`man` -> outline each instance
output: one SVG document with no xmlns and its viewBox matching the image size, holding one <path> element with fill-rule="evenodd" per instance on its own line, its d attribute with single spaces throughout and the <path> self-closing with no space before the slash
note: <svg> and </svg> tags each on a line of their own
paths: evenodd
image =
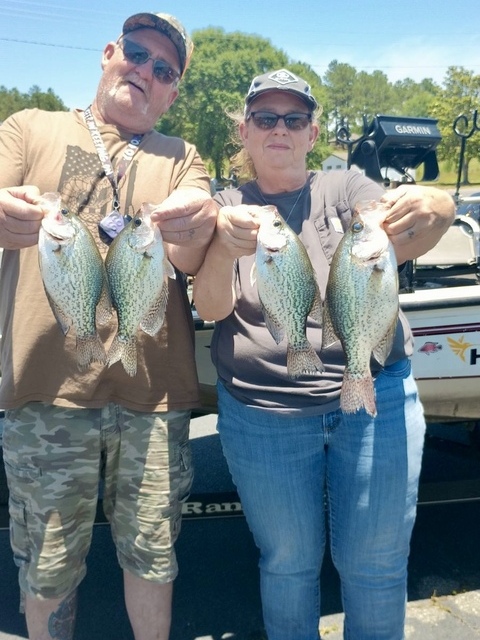
<svg viewBox="0 0 480 640">
<path fill-rule="evenodd" d="M 126 19 L 120 39 L 105 46 L 102 59 L 102 76 L 91 108 L 58 113 L 28 110 L 10 116 L 0 128 L 0 246 L 4 248 L 0 285 L 0 314 L 2 378 L 0 389 L 0 406 L 6 410 L 3 449 L 10 494 L 11 538 L 30 639 L 73 638 L 76 609 L 76 590 L 83 577 L 95 514 L 100 466 L 105 470 L 103 502 L 124 574 L 126 605 L 136 640 L 167 640 L 170 628 L 172 583 L 177 573 L 174 545 L 180 529 L 181 501 L 187 496 L 192 478 L 188 437 L 190 410 L 199 404 L 191 315 L 181 273 L 196 274 L 215 228 L 216 208 L 210 197 L 209 177 L 194 147 L 182 140 L 161 135 L 152 128 L 178 97 L 179 83 L 189 63 L 193 45 L 181 24 L 170 15 L 142 13 Z M 164 326 L 154 338 L 139 330 L 137 374 L 129 378 L 119 362 L 109 367 L 97 362 L 81 372 L 76 363 L 74 335 L 62 336 L 45 294 L 38 265 L 38 238 L 44 211 L 39 197 L 45 192 L 60 192 L 64 206 L 79 214 L 92 233 L 103 256 L 113 236 L 121 229 L 126 216 L 133 216 L 144 202 L 158 205 L 152 218 L 161 230 L 168 257 L 179 273 L 170 281 Z M 117 328 L 112 320 L 99 332 L 107 348 Z"/>
</svg>

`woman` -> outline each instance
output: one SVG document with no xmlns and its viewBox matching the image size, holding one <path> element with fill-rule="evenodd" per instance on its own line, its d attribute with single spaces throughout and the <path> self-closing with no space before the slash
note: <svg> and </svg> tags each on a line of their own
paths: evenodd
<svg viewBox="0 0 480 640">
<path fill-rule="evenodd" d="M 261 592 L 265 626 L 269 640 L 317 640 L 319 636 L 320 600 L 319 578 L 326 540 L 325 494 L 332 557 L 340 576 L 345 617 L 345 638 L 352 640 L 399 640 L 404 637 L 407 567 L 410 538 L 414 522 L 425 427 L 422 408 L 411 371 L 412 336 L 405 318 L 401 313 L 393 348 L 385 366 L 375 374 L 376 418 L 363 411 L 344 413 L 338 408 L 345 359 L 339 343 L 320 354 L 326 372 L 293 380 L 287 376 L 285 343 L 276 344 L 265 325 L 255 282 L 250 279 L 258 230 L 257 206 L 274 205 L 305 244 L 324 298 L 330 262 L 357 201 L 382 199 L 390 209 L 385 228 L 394 247 L 399 265 L 432 248 L 454 219 L 453 199 L 439 189 L 405 185 L 388 192 L 356 171 L 323 172 L 306 171 L 306 158 L 320 132 L 314 116 L 318 105 L 306 82 L 285 69 L 255 77 L 247 95 L 239 133 L 255 178 L 237 189 L 225 190 L 215 197 L 221 205 L 216 234 L 194 284 L 194 297 L 199 316 L 216 322 L 211 355 L 218 372 L 219 431 L 224 452 L 248 522 L 260 551 Z M 309 319 L 307 334 L 318 355 L 321 349 L 321 326 Z"/>
</svg>

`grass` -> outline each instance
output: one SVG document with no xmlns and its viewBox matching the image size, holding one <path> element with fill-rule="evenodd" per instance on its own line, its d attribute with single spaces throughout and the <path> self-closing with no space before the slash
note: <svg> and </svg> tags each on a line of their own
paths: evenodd
<svg viewBox="0 0 480 640">
<path fill-rule="evenodd" d="M 437 181 L 429 183 L 427 182 L 422 184 L 430 185 L 450 189 L 456 187 L 458 170 L 458 166 L 450 166 L 445 162 L 439 162 L 439 166 L 440 172 Z M 472 159 L 469 166 L 469 184 L 465 185 L 461 184 L 460 187 L 480 185 L 480 160 L 476 159 Z M 421 166 L 419 169 L 419 176 L 421 176 Z"/>
</svg>

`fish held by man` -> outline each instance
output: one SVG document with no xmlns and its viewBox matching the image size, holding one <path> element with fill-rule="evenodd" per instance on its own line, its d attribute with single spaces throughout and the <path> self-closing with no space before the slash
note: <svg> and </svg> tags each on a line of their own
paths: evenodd
<svg viewBox="0 0 480 640">
<path fill-rule="evenodd" d="M 288 225 L 273 206 L 265 206 L 262 213 L 257 238 L 257 248 L 251 278 L 252 284 L 256 281 L 258 293 L 266 325 L 275 342 L 279 344 L 287 337 L 287 370 L 289 378 L 296 379 L 304 375 L 314 375 L 324 371 L 324 366 L 308 339 L 306 333 L 308 315 L 318 323 L 322 323 L 322 303 L 321 296 L 313 268 L 306 250 L 298 236 Z"/>
<path fill-rule="evenodd" d="M 355 413 L 363 408 L 373 417 L 377 414 L 373 380 L 370 364 L 372 354 L 379 364 L 384 365 L 391 351 L 398 321 L 399 305 L 397 263 L 393 247 L 382 225 L 388 214 L 388 210 L 381 202 L 369 201 L 359 203 L 355 209 L 350 226 L 338 246 L 331 264 L 325 299 L 322 348 L 326 348 L 339 339 L 345 352 L 346 364 L 340 399 L 341 409 L 347 413 Z"/>
<path fill-rule="evenodd" d="M 150 215 L 155 206 L 150 204 L 143 204 L 140 210 L 116 237 L 109 248 L 105 262 L 113 305 L 116 310 L 118 318 L 118 330 L 108 352 L 108 361 L 109 367 L 120 360 L 128 376 L 135 376 L 137 372 L 137 333 L 139 329 L 151 336 L 156 335 L 163 325 L 168 299 L 168 278 L 176 279 L 175 271 L 173 266 L 166 257 L 162 236 L 158 226 L 152 223 Z"/>
<path fill-rule="evenodd" d="M 92 235 L 79 216 L 62 207 L 61 196 L 57 193 L 45 193 L 39 199 L 38 204 L 47 211 L 42 223 L 39 234 L 38 249 L 40 271 L 47 297 L 55 317 L 64 335 L 73 327 L 76 334 L 76 355 L 79 368 L 83 371 L 93 362 L 106 363 L 106 352 L 97 330 L 97 325 L 106 323 L 112 314 L 112 310 L 104 264 L 98 248 Z"/>
</svg>

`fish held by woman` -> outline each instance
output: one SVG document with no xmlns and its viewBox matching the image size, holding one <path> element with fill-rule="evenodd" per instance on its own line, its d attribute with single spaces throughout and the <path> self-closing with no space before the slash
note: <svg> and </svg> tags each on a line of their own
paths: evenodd
<svg viewBox="0 0 480 640">
<path fill-rule="evenodd" d="M 346 367 L 341 391 L 340 404 L 342 410 L 347 413 L 353 413 L 363 408 L 373 417 L 377 414 L 373 380 L 370 364 L 372 354 L 380 365 L 384 365 L 391 351 L 398 321 L 399 305 L 397 264 L 393 246 L 383 228 L 383 224 L 388 214 L 388 209 L 378 201 L 358 202 L 349 228 L 340 242 L 333 258 L 327 285 L 324 309 L 323 342 L 322 348 L 326 348 L 337 340 L 341 342 L 346 358 Z"/>
<path fill-rule="evenodd" d="M 322 320 L 322 300 L 313 268 L 306 250 L 300 239 L 279 214 L 276 207 L 270 206 L 261 207 L 264 213 L 259 217 L 260 225 L 257 237 L 257 246 L 254 265 L 251 278 L 252 284 L 256 281 L 261 306 L 267 328 L 277 344 L 287 337 L 287 371 L 290 378 L 295 379 L 305 375 L 313 375 L 324 371 L 323 364 L 306 336 L 307 318 L 309 316 L 320 324 Z"/>
<path fill-rule="evenodd" d="M 80 370 L 85 370 L 93 362 L 106 363 L 106 353 L 97 331 L 97 324 L 103 324 L 112 316 L 112 311 L 104 263 L 92 235 L 79 216 L 62 207 L 60 193 L 44 193 L 37 202 L 48 212 L 43 219 L 39 235 L 38 250 L 40 271 L 47 297 L 55 317 L 64 335 L 73 327 L 76 334 L 76 357 Z"/>
</svg>

